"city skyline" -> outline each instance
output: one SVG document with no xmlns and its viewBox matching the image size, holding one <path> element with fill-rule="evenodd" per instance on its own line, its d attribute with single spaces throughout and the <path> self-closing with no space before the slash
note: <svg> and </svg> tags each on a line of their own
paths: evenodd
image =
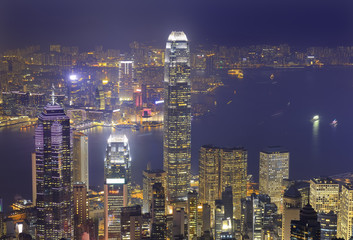
<svg viewBox="0 0 353 240">
<path fill-rule="evenodd" d="M 353 4 L 346 2 L 331 3 L 318 0 L 287 2 L 277 0 L 231 1 L 221 0 L 216 3 L 209 0 L 188 2 L 182 0 L 177 3 L 159 0 L 148 2 L 138 0 L 97 3 L 90 0 L 39 2 L 31 4 L 22 0 L 0 1 L 0 32 L 4 37 L 0 39 L 0 145 L 2 166 L 0 170 L 0 239 L 123 240 L 328 240 L 353 238 L 352 203 L 353 194 L 352 145 L 353 59 Z"/>
</svg>

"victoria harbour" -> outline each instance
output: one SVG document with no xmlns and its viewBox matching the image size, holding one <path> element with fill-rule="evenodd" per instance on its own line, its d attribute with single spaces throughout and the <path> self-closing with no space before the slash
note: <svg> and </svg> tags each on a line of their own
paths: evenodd
<svg viewBox="0 0 353 240">
<path fill-rule="evenodd" d="M 353 156 L 353 113 L 352 109 L 353 97 L 353 69 L 348 67 L 326 67 L 324 68 L 275 69 L 254 69 L 244 70 L 244 78 L 240 79 L 221 73 L 221 79 L 224 85 L 215 89 L 212 110 L 206 115 L 192 119 L 192 174 L 198 174 L 198 151 L 202 145 L 209 144 L 220 146 L 244 146 L 248 151 L 248 173 L 258 179 L 259 151 L 266 146 L 282 145 L 290 151 L 290 179 L 309 179 L 316 176 L 324 176 L 342 173 L 350 171 L 351 163 Z M 142 179 L 141 172 L 150 164 L 153 169 L 163 168 L 163 127 L 135 131 L 127 130 L 118 130 L 106 127 L 96 127 L 83 131 L 88 135 L 89 143 L 89 169 L 90 185 L 103 187 L 104 181 L 104 160 L 106 149 L 106 142 L 112 131 L 123 132 L 127 134 L 131 150 L 132 166 L 132 180 L 141 185 Z M 1 134 L 0 145 L 2 156 L 2 161 L 8 163 L 0 168 L 0 182 L 11 182 L 11 185 L 1 185 L 0 192 L 8 194 L 3 197 L 5 206 L 12 202 L 15 197 L 31 198 L 31 154 L 34 150 L 34 128 L 20 129 L 17 125 L 0 129 Z M 319 115 L 319 122 L 312 122 L 313 115 Z M 331 124 L 336 118 L 337 122 L 335 126 Z M 317 164 L 322 167 L 316 169 Z M 270 78 L 273 73 L 274 77 Z"/>
<path fill-rule="evenodd" d="M 353 26 L 353 1 L 298 0 L 294 1 L 262 0 L 245 1 L 212 0 L 178 1 L 123 1 L 59 0 L 49 1 L 1 0 L 0 8 L 0 240 L 276 240 L 353 240 Z"/>
</svg>

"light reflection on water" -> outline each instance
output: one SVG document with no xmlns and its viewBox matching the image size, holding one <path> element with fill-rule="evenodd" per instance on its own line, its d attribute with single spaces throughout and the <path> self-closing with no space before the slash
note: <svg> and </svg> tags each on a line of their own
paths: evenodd
<svg viewBox="0 0 353 240">
<path fill-rule="evenodd" d="M 315 120 L 317 121 L 313 121 L 312 134 L 312 141 L 313 139 L 312 147 L 313 147 L 312 149 L 314 157 L 317 158 L 319 153 L 319 130 L 320 120 Z"/>
</svg>

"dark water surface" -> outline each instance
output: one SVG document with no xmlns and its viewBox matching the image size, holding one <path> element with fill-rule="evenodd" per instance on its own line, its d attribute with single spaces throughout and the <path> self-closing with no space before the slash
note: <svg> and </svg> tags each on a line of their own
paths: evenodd
<svg viewBox="0 0 353 240">
<path fill-rule="evenodd" d="M 353 167 L 353 68 L 327 68 L 323 69 L 249 70 L 244 71 L 244 79 L 240 80 L 223 76 L 225 86 L 217 89 L 215 99 L 217 103 L 216 109 L 212 114 L 192 121 L 192 172 L 197 173 L 198 169 L 198 149 L 204 144 L 213 144 L 221 146 L 243 146 L 248 149 L 248 172 L 257 178 L 258 172 L 259 151 L 264 147 L 270 145 L 284 145 L 290 152 L 290 177 L 294 179 L 307 179 L 314 176 L 335 174 L 352 171 Z M 31 200 L 31 159 L 30 155 L 34 148 L 33 128 L 22 132 L 18 127 L 0 128 L 0 195 L 4 200 L 5 205 L 9 205 L 17 194 Z M 140 184 L 142 179 L 142 170 L 146 168 L 147 163 L 151 162 L 152 168 L 162 168 L 162 129 L 155 129 L 151 131 L 139 132 L 127 132 L 129 139 L 133 164 L 133 179 Z M 113 129 L 107 128 L 96 128 L 85 131 L 89 137 L 90 185 L 103 185 L 103 164 L 107 139 Z M 314 114 L 320 115 L 320 121 L 313 124 L 311 120 Z M 338 122 L 337 127 L 333 127 L 329 124 L 336 118 Z M 272 73 L 276 76 L 272 81 L 269 77 Z"/>
</svg>

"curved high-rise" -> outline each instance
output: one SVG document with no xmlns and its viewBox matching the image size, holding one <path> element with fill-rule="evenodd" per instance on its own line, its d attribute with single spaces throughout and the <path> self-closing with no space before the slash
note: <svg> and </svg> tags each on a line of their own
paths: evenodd
<svg viewBox="0 0 353 240">
<path fill-rule="evenodd" d="M 165 59 L 164 88 L 165 107 L 164 112 L 164 169 L 167 173 L 167 195 L 169 201 L 182 201 L 186 200 L 190 181 L 191 153 L 191 92 L 190 69 L 190 53 L 188 40 L 184 32 L 174 31 L 169 36 L 166 44 Z"/>
</svg>

